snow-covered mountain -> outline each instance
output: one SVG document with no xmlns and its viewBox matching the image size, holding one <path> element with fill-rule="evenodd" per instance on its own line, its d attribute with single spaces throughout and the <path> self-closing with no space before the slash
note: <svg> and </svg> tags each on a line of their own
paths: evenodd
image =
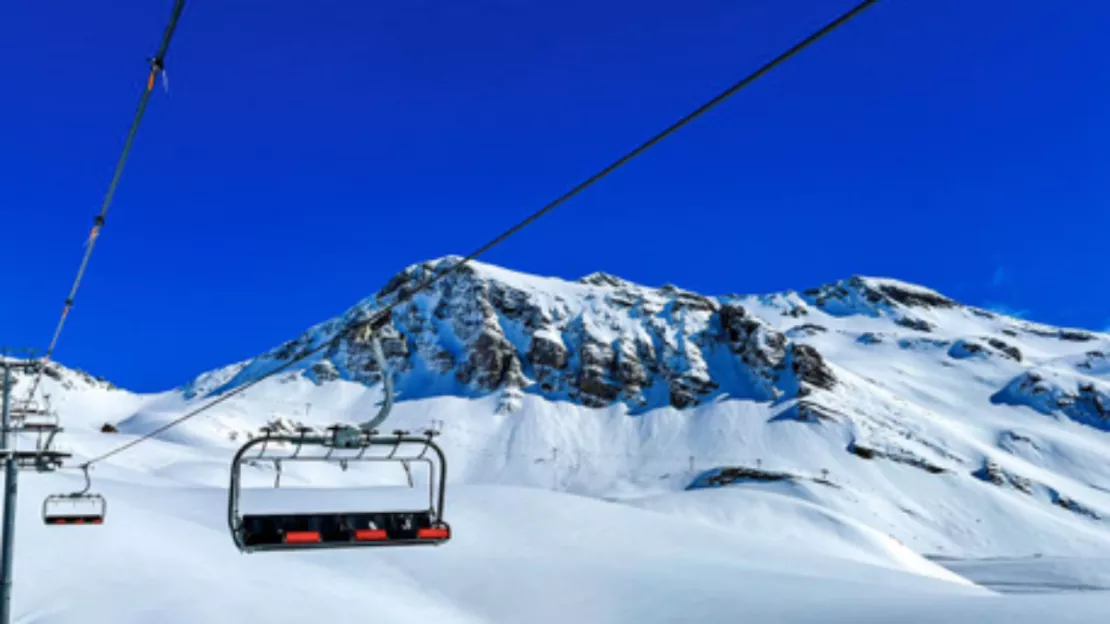
<svg viewBox="0 0 1110 624">
<path fill-rule="evenodd" d="M 901 350 L 922 353 L 944 350 L 937 366 L 961 368 L 980 361 L 1013 362 L 1007 371 L 1020 372 L 1011 387 L 992 399 L 995 403 L 1036 406 L 1042 413 L 1062 413 L 1101 428 L 1106 421 L 1104 377 L 1110 364 L 1106 336 L 1084 331 L 1053 328 L 1008 318 L 957 303 L 933 291 L 895 280 L 857 277 L 805 291 L 762 296 L 709 297 L 668 285 L 658 288 L 640 286 L 600 272 L 573 282 L 528 276 L 475 262 L 398 307 L 385 331 L 384 347 L 403 393 L 412 398 L 449 395 L 476 396 L 498 390 L 509 412 L 523 393 L 595 408 L 622 404 L 639 413 L 667 405 L 680 409 L 725 399 L 783 404 L 807 397 L 819 418 L 835 390 L 852 384 L 850 369 L 842 380 L 825 361 L 844 350 L 843 337 L 861 346 L 857 354 L 881 355 L 883 341 L 892 341 Z M 410 267 L 393 278 L 377 295 L 254 360 L 209 373 L 189 385 L 189 393 L 219 394 L 328 339 L 376 306 L 410 290 L 433 271 L 459 259 L 447 258 Z M 294 368 L 317 383 L 341 379 L 373 385 L 379 376 L 365 346 L 347 340 Z M 1052 401 L 1031 398 L 1051 391 Z"/>
<path fill-rule="evenodd" d="M 568 458 L 559 481 L 572 490 L 601 495 L 666 474 L 668 487 L 688 487 L 706 469 L 768 467 L 793 475 L 827 475 L 845 489 L 823 491 L 820 497 L 856 516 L 907 517 L 914 532 L 898 536 L 925 551 L 1032 552 L 1066 544 L 1028 538 L 1046 527 L 1073 527 L 1059 532 L 1068 547 L 1110 544 L 1110 337 L 1087 331 L 1049 327 L 962 305 L 928 288 L 888 279 L 857 277 L 807 290 L 759 296 L 706 296 L 669 285 L 653 289 L 598 272 L 574 282 L 530 276 L 475 262 L 397 307 L 383 343 L 402 400 L 463 397 L 488 399 L 462 415 L 438 414 L 445 424 L 487 433 L 486 445 L 535 418 L 550 418 L 542 442 Z M 458 257 L 408 267 L 371 298 L 256 359 L 207 376 L 191 385 L 217 395 L 328 339 L 383 301 L 387 303 Z M 298 364 L 282 379 L 303 379 L 321 388 L 340 380 L 373 386 L 379 375 L 364 345 L 344 340 L 336 348 Z M 471 477 L 520 480 L 508 464 L 500 472 L 482 468 Z M 606 454 L 630 458 L 615 476 L 603 466 Z M 674 467 L 650 470 L 654 457 L 665 457 Z M 682 460 L 699 474 L 682 474 Z M 982 507 L 1007 512 L 992 517 Z"/>
<path fill-rule="evenodd" d="M 449 429 L 465 430 L 465 442 L 496 454 L 531 422 L 547 419 L 533 441 L 534 455 L 564 454 L 556 481 L 573 491 L 609 497 L 630 484 L 665 481 L 669 490 L 707 483 L 707 470 L 722 469 L 725 481 L 737 469 L 768 469 L 794 476 L 826 475 L 834 487 L 820 494 L 866 518 L 870 509 L 911 519 L 917 534 L 898 537 L 927 551 L 974 546 L 986 553 L 1050 549 L 1050 543 L 1004 538 L 980 510 L 987 503 L 1036 525 L 1075 525 L 1067 543 L 1110 545 L 1110 335 L 1031 323 L 963 305 L 929 289 L 890 279 L 854 277 L 808 290 L 757 296 L 706 296 L 669 285 L 653 289 L 598 272 L 574 282 L 526 275 L 475 261 L 396 308 L 382 343 L 399 393 L 398 418 L 416 409 Z M 166 436 L 207 439 L 198 429 L 215 427 L 218 439 L 248 434 L 270 421 L 324 423 L 361 419 L 350 411 L 369 412 L 375 391 L 381 378 L 365 344 L 346 339 L 245 394 L 245 399 Z M 341 315 L 254 359 L 206 373 L 177 390 L 128 402 L 135 411 L 116 418 L 123 433 L 142 433 L 185 408 L 226 392 L 322 342 L 459 258 L 449 257 L 408 267 L 376 293 Z M 465 459 L 461 479 L 533 482 L 527 475 L 515 474 L 511 461 L 494 470 L 487 462 Z M 60 375 L 61 391 L 92 396 L 119 392 L 81 372 Z M 950 520 L 939 521 L 934 512 L 952 503 L 955 490 L 968 504 L 952 504 Z M 615 475 L 604 465 L 618 455 L 626 461 Z M 962 525 L 958 538 L 945 528 L 949 521 Z M 304 413 L 308 403 L 318 404 L 316 418 Z M 439 413 L 431 405 L 466 405 Z"/>
<path fill-rule="evenodd" d="M 399 396 L 387 428 L 441 427 L 453 487 L 521 485 L 584 495 L 754 536 L 784 548 L 817 530 L 860 544 L 860 531 L 890 536 L 919 555 L 957 557 L 1110 556 L 1110 335 L 1036 324 L 961 304 L 927 288 L 890 279 L 856 277 L 806 290 L 764 295 L 706 296 L 669 285 L 653 289 L 598 272 L 574 282 L 528 275 L 474 262 L 395 309 L 382 341 Z M 345 340 L 98 468 L 101 478 L 223 488 L 230 449 L 268 423 L 287 428 L 366 420 L 380 400 L 380 375 L 365 344 Z M 154 395 L 136 395 L 58 366 L 45 384 L 68 427 L 65 441 L 78 457 L 94 455 L 253 380 L 307 349 L 322 344 L 457 257 L 410 266 L 349 311 L 256 358 L 206 373 L 177 389 Z M 120 432 L 98 433 L 107 421 Z"/>
</svg>

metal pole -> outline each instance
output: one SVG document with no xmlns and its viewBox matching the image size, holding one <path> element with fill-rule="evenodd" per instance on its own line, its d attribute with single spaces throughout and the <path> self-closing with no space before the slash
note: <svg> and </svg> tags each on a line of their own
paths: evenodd
<svg viewBox="0 0 1110 624">
<path fill-rule="evenodd" d="M 558 451 L 557 447 L 552 447 L 552 455 L 551 459 L 552 465 L 552 487 L 553 491 L 558 491 L 557 459 L 558 455 Z"/>
<path fill-rule="evenodd" d="M 0 624 L 11 624 L 11 602 L 15 516 L 17 497 L 17 482 L 18 470 L 14 458 L 8 457 L 5 466 L 5 483 L 2 536 L 0 571 Z M 5 360 L 2 364 L 4 370 L 1 426 L 0 439 L 0 450 L 9 450 L 10 432 L 11 365 Z"/>
</svg>

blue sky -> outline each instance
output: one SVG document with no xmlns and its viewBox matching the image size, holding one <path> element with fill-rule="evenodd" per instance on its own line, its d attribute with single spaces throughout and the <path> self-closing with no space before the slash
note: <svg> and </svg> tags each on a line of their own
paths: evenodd
<svg viewBox="0 0 1110 624">
<path fill-rule="evenodd" d="M 465 254 L 853 4 L 827 0 L 695 0 L 690 2 L 587 0 L 414 0 L 406 2 L 191 0 L 168 58 L 170 93 L 156 92 L 56 358 L 138 390 L 165 390 L 207 369 L 254 355 L 345 309 L 407 264 L 451 253 Z M 1110 296 L 1101 244 L 1110 225 L 1106 173 L 1110 160 L 1110 2 L 887 0 L 484 258 L 512 269 L 573 278 L 600 269 L 646 284 L 670 283 L 708 293 L 798 290 L 858 273 L 920 282 L 969 303 L 1009 309 L 1043 322 L 1100 329 L 1110 324 Z M 4 189 L 2 343 L 44 347 L 52 330 L 110 176 L 171 1 L 125 0 L 108 4 L 61 0 L 0 6 L 0 188 Z"/>
</svg>

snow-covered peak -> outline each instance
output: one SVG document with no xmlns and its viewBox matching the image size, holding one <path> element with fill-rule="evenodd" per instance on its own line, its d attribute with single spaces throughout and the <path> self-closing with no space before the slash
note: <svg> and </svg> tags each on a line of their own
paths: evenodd
<svg viewBox="0 0 1110 624">
<path fill-rule="evenodd" d="M 397 307 L 383 335 L 391 367 L 410 396 L 502 394 L 506 408 L 511 410 L 525 392 L 595 406 L 623 403 L 636 410 L 668 404 L 682 409 L 719 397 L 784 398 L 834 386 L 836 374 L 789 370 L 797 360 L 825 370 L 823 351 L 812 338 L 825 331 L 849 335 L 860 344 L 894 340 L 904 344 L 943 344 L 950 359 L 986 357 L 994 352 L 1013 359 L 1061 354 L 1059 342 L 1082 341 L 1092 334 L 1039 326 L 965 306 L 929 288 L 896 279 L 858 275 L 803 291 L 743 296 L 707 296 L 673 286 L 649 287 L 600 271 L 574 281 L 531 275 L 472 260 Z M 333 339 L 344 327 L 410 294 L 432 277 L 462 262 L 463 256 L 450 255 L 408 266 L 388 280 L 384 287 L 340 316 L 320 324 L 257 359 L 211 373 L 189 386 L 192 392 L 217 394 L 254 378 L 289 358 Z M 379 378 L 366 346 L 343 339 L 339 345 L 290 369 L 320 384 L 339 378 L 373 385 Z M 1010 343 L 1027 334 L 1034 338 L 1025 348 Z M 800 358 L 796 350 L 804 344 L 811 350 Z"/>
<path fill-rule="evenodd" d="M 903 319 L 910 318 L 914 309 L 948 309 L 957 307 L 956 302 L 928 288 L 888 278 L 854 276 L 846 279 L 806 290 L 802 294 L 806 302 L 834 316 L 889 316 Z"/>
<path fill-rule="evenodd" d="M 472 263 L 458 269 L 394 309 L 391 323 L 383 332 L 385 350 L 399 387 L 411 397 L 432 394 L 473 395 L 497 391 L 503 395 L 505 408 L 511 411 L 524 393 L 538 394 L 552 400 L 569 400 L 597 407 L 619 402 L 638 409 L 669 404 L 679 408 L 695 405 L 718 395 L 769 398 L 801 395 L 834 382 L 816 351 L 801 353 L 793 343 L 739 305 L 668 285 L 653 289 L 599 272 L 577 282 L 532 276 L 481 263 Z M 413 292 L 433 275 L 455 265 L 461 258 L 452 256 L 410 266 L 391 278 L 378 294 L 363 301 L 342 316 L 322 324 L 243 367 L 211 391 L 217 393 L 256 378 L 258 374 L 332 337 L 352 321 Z M 365 345 L 343 339 L 336 347 L 293 368 L 320 383 L 340 378 L 374 385 L 379 375 Z"/>
<path fill-rule="evenodd" d="M 892 278 L 856 275 L 845 281 L 852 283 L 861 284 L 866 288 L 880 291 L 897 300 L 910 305 L 931 305 L 943 307 L 949 307 L 954 303 L 951 299 L 932 289 L 924 286 Z"/>
<path fill-rule="evenodd" d="M 609 273 L 598 271 L 582 277 L 577 282 L 593 286 L 597 286 L 615 288 L 628 287 L 633 285 L 623 279 Z"/>
</svg>

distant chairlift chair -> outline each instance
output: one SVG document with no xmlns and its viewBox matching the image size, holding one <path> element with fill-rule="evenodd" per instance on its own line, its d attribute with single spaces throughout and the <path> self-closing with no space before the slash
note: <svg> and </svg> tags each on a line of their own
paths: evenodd
<svg viewBox="0 0 1110 624">
<path fill-rule="evenodd" d="M 85 487 L 80 491 L 67 494 L 56 494 L 48 496 L 44 499 L 42 510 L 44 523 L 48 525 L 102 525 L 105 519 L 107 504 L 106 500 L 102 495 L 95 493 L 89 493 L 91 482 L 88 471 L 88 467 L 84 466 Z"/>
</svg>

